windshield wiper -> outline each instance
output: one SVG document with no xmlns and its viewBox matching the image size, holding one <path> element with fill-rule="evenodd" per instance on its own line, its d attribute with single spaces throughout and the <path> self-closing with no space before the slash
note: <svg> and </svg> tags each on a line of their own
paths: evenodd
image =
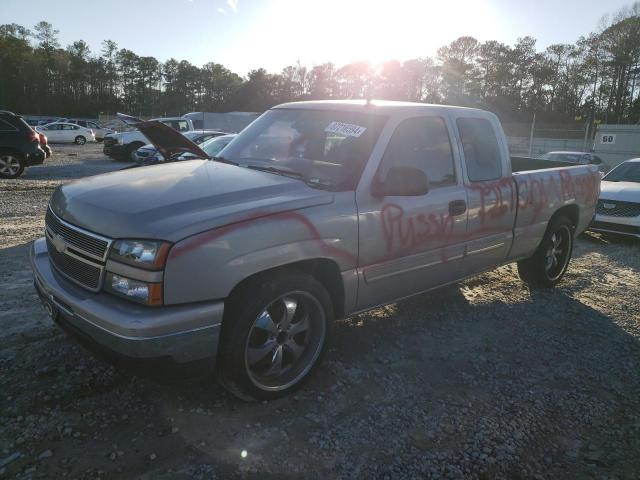
<svg viewBox="0 0 640 480">
<path fill-rule="evenodd" d="M 211 158 L 211 160 L 222 163 L 238 166 L 238 163 L 227 159 L 221 156 L 214 156 L 209 158 Z"/>
<path fill-rule="evenodd" d="M 320 182 L 316 180 L 307 178 L 305 175 L 292 169 L 271 166 L 253 165 L 247 165 L 247 168 L 289 177 L 299 179 L 309 186 L 320 189 L 327 190 L 331 190 L 335 188 L 335 185 Z"/>
<path fill-rule="evenodd" d="M 271 166 L 251 165 L 247 165 L 247 168 L 276 174 L 286 176 L 298 178 L 306 180 L 306 177 L 301 173 L 294 170 Z"/>
</svg>

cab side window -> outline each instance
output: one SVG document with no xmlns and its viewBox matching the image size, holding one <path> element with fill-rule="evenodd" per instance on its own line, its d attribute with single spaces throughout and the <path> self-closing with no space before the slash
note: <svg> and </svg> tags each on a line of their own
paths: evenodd
<svg viewBox="0 0 640 480">
<path fill-rule="evenodd" d="M 471 181 L 486 181 L 499 179 L 502 175 L 501 155 L 496 135 L 492 126 L 488 120 L 480 118 L 458 118 L 456 122 L 460 135 L 463 148 L 468 179 Z"/>
<path fill-rule="evenodd" d="M 423 171 L 427 177 L 430 189 L 455 184 L 456 180 L 453 155 L 449 136 L 446 124 L 441 117 L 431 116 L 406 119 L 397 126 L 386 150 L 381 165 L 380 178 L 384 179 L 390 167 L 412 167 Z"/>
<path fill-rule="evenodd" d="M 7 122 L 1 119 L 0 120 L 0 131 L 17 131 L 17 127 L 16 129 L 14 126 Z"/>
</svg>

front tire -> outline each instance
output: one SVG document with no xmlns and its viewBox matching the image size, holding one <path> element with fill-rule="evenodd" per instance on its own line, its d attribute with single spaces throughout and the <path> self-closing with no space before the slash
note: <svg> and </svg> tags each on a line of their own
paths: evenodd
<svg viewBox="0 0 640 480">
<path fill-rule="evenodd" d="M 552 219 L 541 242 L 533 256 L 517 263 L 520 278 L 532 288 L 547 288 L 554 287 L 562 278 L 566 272 L 571 258 L 573 246 L 575 226 L 567 217 L 561 216 Z"/>
<path fill-rule="evenodd" d="M 13 153 L 0 153 L 0 178 L 11 179 L 17 178 L 23 173 L 24 169 L 24 163 L 21 157 Z"/>
<path fill-rule="evenodd" d="M 75 144 L 78 145 L 84 145 L 86 142 L 86 138 L 83 136 L 77 136 L 74 141 Z"/>
<path fill-rule="evenodd" d="M 136 160 L 136 151 L 144 144 L 140 143 L 134 143 L 127 148 L 126 153 L 126 159 L 124 159 L 128 161 L 135 162 Z"/>
<path fill-rule="evenodd" d="M 333 307 L 330 296 L 324 286 L 307 274 L 293 271 L 286 273 L 262 276 L 246 285 L 229 300 L 220 338 L 217 367 L 217 376 L 220 383 L 232 393 L 243 400 L 270 400 L 286 395 L 299 388 L 309 377 L 319 362 L 327 342 L 329 326 L 333 319 Z"/>
</svg>

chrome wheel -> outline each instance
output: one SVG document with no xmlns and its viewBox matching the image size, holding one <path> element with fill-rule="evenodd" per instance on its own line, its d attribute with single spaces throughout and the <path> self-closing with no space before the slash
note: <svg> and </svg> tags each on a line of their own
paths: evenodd
<svg viewBox="0 0 640 480">
<path fill-rule="evenodd" d="M 82 136 L 78 136 L 77 138 L 76 136 L 75 143 L 78 145 L 84 145 L 86 142 L 86 138 Z"/>
<path fill-rule="evenodd" d="M 245 346 L 245 367 L 252 383 L 261 390 L 272 391 L 283 390 L 293 385 L 308 373 L 316 361 L 322 349 L 326 333 L 326 320 L 323 309 L 319 301 L 309 293 L 300 291 L 293 291 L 279 297 L 265 308 L 254 321 L 249 331 Z"/>
<path fill-rule="evenodd" d="M 568 226 L 563 225 L 550 237 L 550 245 L 546 252 L 545 259 L 545 270 L 549 279 L 553 281 L 559 278 L 564 272 L 568 263 L 571 251 L 572 237 L 572 233 Z"/>
<path fill-rule="evenodd" d="M 17 175 L 20 171 L 20 167 L 21 167 L 19 158 L 11 154 L 0 154 L 0 174 L 6 177 L 13 177 Z"/>
</svg>

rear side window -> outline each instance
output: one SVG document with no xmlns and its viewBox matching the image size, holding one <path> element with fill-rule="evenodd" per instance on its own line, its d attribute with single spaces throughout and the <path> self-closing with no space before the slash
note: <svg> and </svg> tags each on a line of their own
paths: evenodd
<svg viewBox="0 0 640 480">
<path fill-rule="evenodd" d="M 491 124 L 488 120 L 479 118 L 458 118 L 456 122 L 459 130 L 464 152 L 467 175 L 470 181 L 481 181 L 496 180 L 500 178 L 502 174 L 501 157 L 497 139 Z"/>
<path fill-rule="evenodd" d="M 430 188 L 434 188 L 454 184 L 456 181 L 453 156 L 447 127 L 443 119 L 439 117 L 417 117 L 402 121 L 394 132 L 384 155 L 381 168 L 381 177 L 385 178 L 390 167 L 412 167 L 423 171 L 427 176 Z"/>
<path fill-rule="evenodd" d="M 18 130 L 17 128 L 16 128 L 8 122 L 2 119 L 0 119 L 0 131 L 10 131 L 14 132 Z"/>
</svg>

